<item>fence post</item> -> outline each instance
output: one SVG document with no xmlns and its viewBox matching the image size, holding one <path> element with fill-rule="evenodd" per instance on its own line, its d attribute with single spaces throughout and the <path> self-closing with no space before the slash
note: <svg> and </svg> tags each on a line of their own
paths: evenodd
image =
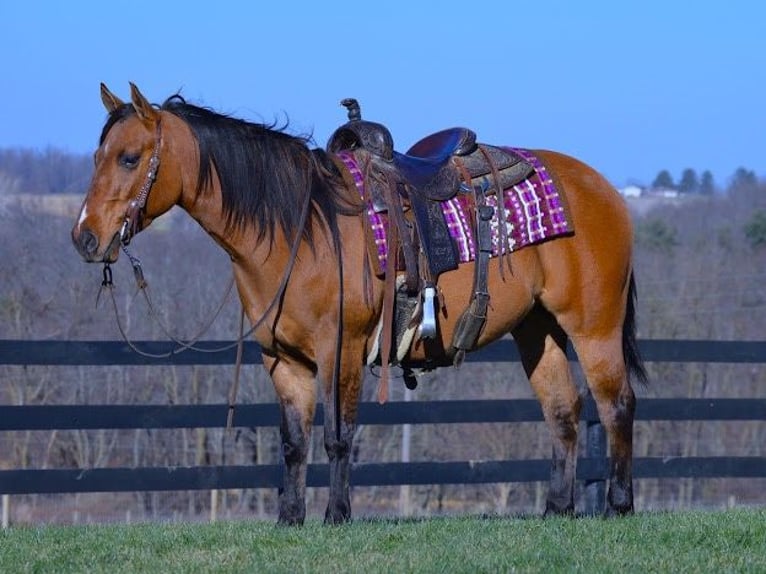
<svg viewBox="0 0 766 574">
<path fill-rule="evenodd" d="M 210 514 L 209 521 L 212 523 L 217 521 L 218 509 L 218 489 L 210 489 Z"/>
<path fill-rule="evenodd" d="M 606 437 L 604 428 L 599 420 L 588 420 L 586 423 L 586 457 L 590 459 L 605 459 L 607 454 Z M 596 515 L 603 514 L 605 507 L 605 477 L 598 477 L 600 478 L 585 481 L 585 514 L 590 515 Z"/>
<path fill-rule="evenodd" d="M 399 496 L 399 515 L 408 517 L 412 515 L 412 510 L 411 489 L 409 484 L 405 485 L 400 485 Z M 402 425 L 401 463 L 410 463 L 411 443 L 411 425 L 406 423 Z M 412 401 L 413 392 L 408 388 L 404 387 L 404 401 L 408 402 Z"/>
<path fill-rule="evenodd" d="M 9 528 L 10 522 L 10 496 L 7 494 L 2 494 L 2 519 L 1 523 L 3 530 Z"/>
</svg>

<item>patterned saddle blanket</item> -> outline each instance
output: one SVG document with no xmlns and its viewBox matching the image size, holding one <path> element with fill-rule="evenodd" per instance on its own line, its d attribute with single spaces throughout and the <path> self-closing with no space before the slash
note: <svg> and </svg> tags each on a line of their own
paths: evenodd
<svg viewBox="0 0 766 574">
<path fill-rule="evenodd" d="M 491 223 L 491 235 L 494 258 L 506 244 L 511 252 L 559 236 L 574 233 L 574 227 L 568 215 L 565 197 L 560 193 L 545 166 L 529 149 L 509 148 L 533 166 L 534 170 L 528 178 L 505 190 L 502 195 L 502 209 L 498 209 L 498 196 L 494 194 L 487 196 L 487 203 L 496 209 Z M 451 199 L 441 202 L 441 208 L 458 253 L 460 263 L 474 261 L 476 256 L 475 222 L 471 194 L 459 193 Z M 370 203 L 367 210 L 381 272 L 386 272 L 388 256 L 388 246 L 387 241 L 388 217 L 386 213 L 378 213 Z M 352 151 L 340 151 L 337 156 L 349 170 L 361 197 L 368 197 L 364 188 L 364 177 Z M 507 242 L 501 242 L 498 214 L 506 219 Z"/>
</svg>

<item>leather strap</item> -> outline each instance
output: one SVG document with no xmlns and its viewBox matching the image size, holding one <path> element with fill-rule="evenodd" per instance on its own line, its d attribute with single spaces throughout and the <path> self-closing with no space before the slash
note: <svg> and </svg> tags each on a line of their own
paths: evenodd
<svg viewBox="0 0 766 574">
<path fill-rule="evenodd" d="M 389 219 L 388 236 L 389 252 L 386 265 L 385 274 L 382 317 L 381 364 L 381 371 L 378 389 L 378 400 L 381 405 L 388 400 L 388 387 L 390 375 L 389 365 L 393 343 L 393 319 L 396 284 L 396 274 L 399 246 L 399 230 L 393 222 Z"/>
<path fill-rule="evenodd" d="M 404 260 L 406 279 L 405 284 L 409 293 L 414 293 L 419 290 L 418 259 L 414 233 L 412 233 L 412 225 L 407 222 L 402 204 L 402 198 L 399 192 L 399 182 L 395 174 L 387 170 L 382 174 L 387 180 L 387 185 L 385 186 L 386 202 L 388 206 L 389 224 L 389 232 L 395 227 L 399 233 L 399 241 Z M 386 274 L 398 271 L 398 266 L 387 264 Z M 389 261 L 393 253 L 398 255 L 398 249 L 395 250 L 389 243 Z"/>
<path fill-rule="evenodd" d="M 485 158 L 490 168 L 493 178 L 495 186 L 495 194 L 497 207 L 496 214 L 498 218 L 498 260 L 501 279 L 505 280 L 504 272 L 506 256 L 510 254 L 510 247 L 508 244 L 508 238 L 507 221 L 505 212 L 504 197 L 499 171 L 496 164 L 485 146 L 479 145 L 479 149 Z M 508 267 L 510 273 L 510 259 L 508 259 Z"/>
<path fill-rule="evenodd" d="M 489 300 L 488 285 L 488 274 L 489 262 L 492 252 L 491 229 L 491 221 L 494 215 L 494 208 L 486 203 L 486 193 L 490 185 L 486 180 L 481 184 L 473 186 L 475 201 L 476 231 L 476 258 L 474 266 L 473 294 L 469 306 L 460 318 L 453 337 L 452 347 L 456 350 L 453 362 L 456 367 L 463 363 L 466 351 L 473 349 L 486 321 Z M 464 177 L 470 186 L 470 174 L 459 164 Z"/>
</svg>

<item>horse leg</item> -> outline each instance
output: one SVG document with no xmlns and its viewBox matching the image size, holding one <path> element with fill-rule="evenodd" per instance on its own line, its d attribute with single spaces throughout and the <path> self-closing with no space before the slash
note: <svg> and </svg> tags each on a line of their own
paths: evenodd
<svg viewBox="0 0 766 574">
<path fill-rule="evenodd" d="M 353 439 L 356 428 L 356 419 L 362 379 L 361 367 L 348 365 L 342 371 L 339 388 L 339 396 L 336 402 L 332 387 L 332 375 L 324 385 L 324 442 L 329 461 L 330 471 L 330 488 L 328 504 L 325 515 L 325 524 L 339 524 L 349 521 L 351 516 L 350 493 L 350 463 Z"/>
<path fill-rule="evenodd" d="M 305 503 L 306 487 L 307 459 L 315 410 L 316 395 L 314 375 L 305 366 L 280 358 L 263 355 L 264 364 L 271 375 L 280 404 L 281 420 L 280 424 L 281 442 L 284 464 L 283 485 L 279 492 L 278 513 L 278 525 L 302 525 L 305 519 L 306 511 Z"/>
<path fill-rule="evenodd" d="M 581 400 L 572 376 L 566 355 L 567 336 L 551 314 L 538 304 L 512 332 L 519 349 L 523 366 L 542 408 L 544 418 L 551 431 L 553 445 L 551 473 L 545 515 L 573 514 L 574 510 L 574 490 L 577 456 L 577 438 Z"/>
<path fill-rule="evenodd" d="M 628 378 L 622 345 L 622 332 L 618 330 L 611 336 L 605 339 L 572 337 L 573 343 L 586 377 L 587 382 L 597 406 L 600 419 L 607 433 L 610 456 L 609 481 L 606 512 L 606 516 L 621 515 L 633 513 L 632 462 L 633 434 L 633 424 L 636 400 Z"/>
</svg>

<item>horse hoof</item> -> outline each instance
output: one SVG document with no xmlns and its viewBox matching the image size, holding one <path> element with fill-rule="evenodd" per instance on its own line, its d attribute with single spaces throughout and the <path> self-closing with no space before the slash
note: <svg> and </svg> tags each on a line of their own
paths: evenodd
<svg viewBox="0 0 766 574">
<path fill-rule="evenodd" d="M 285 519 L 279 518 L 277 522 L 277 527 L 283 527 L 287 528 L 294 527 L 302 527 L 304 522 L 303 520 L 295 519 Z"/>
<path fill-rule="evenodd" d="M 350 521 L 350 510 L 346 508 L 347 509 L 337 509 L 331 510 L 329 506 L 325 514 L 325 518 L 324 523 L 327 525 L 337 525 L 344 524 Z"/>
<path fill-rule="evenodd" d="M 574 506 L 572 503 L 564 505 L 560 505 L 550 502 L 550 501 L 545 504 L 547 505 L 543 514 L 543 518 L 553 517 L 557 516 L 574 517 Z"/>
<path fill-rule="evenodd" d="M 301 512 L 300 511 L 292 512 L 284 512 L 280 511 L 277 523 L 278 526 L 290 527 L 297 526 L 301 526 L 304 524 L 305 516 L 305 511 Z"/>
<path fill-rule="evenodd" d="M 626 516 L 634 514 L 634 509 L 632 505 L 624 507 L 615 507 L 608 504 L 604 513 L 604 517 L 607 518 Z"/>
</svg>

